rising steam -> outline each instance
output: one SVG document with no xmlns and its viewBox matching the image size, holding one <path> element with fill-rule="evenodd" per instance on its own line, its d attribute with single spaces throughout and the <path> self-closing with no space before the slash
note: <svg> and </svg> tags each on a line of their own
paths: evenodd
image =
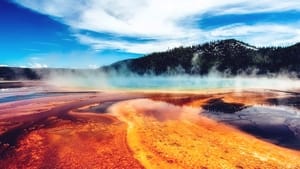
<svg viewBox="0 0 300 169">
<path fill-rule="evenodd" d="M 270 76 L 262 76 L 241 74 L 236 76 L 229 76 L 212 70 L 208 75 L 201 76 L 182 74 L 171 74 L 157 75 L 151 74 L 139 75 L 132 73 L 125 69 L 117 72 L 106 72 L 98 70 L 55 71 L 48 72 L 47 74 L 41 75 L 46 83 L 53 86 L 68 88 L 94 90 L 113 90 L 117 89 L 146 90 L 177 90 L 181 91 L 210 89 L 225 89 L 223 88 L 239 90 L 251 88 L 267 89 L 288 90 L 298 89 L 300 85 L 300 80 L 286 73 Z"/>
</svg>

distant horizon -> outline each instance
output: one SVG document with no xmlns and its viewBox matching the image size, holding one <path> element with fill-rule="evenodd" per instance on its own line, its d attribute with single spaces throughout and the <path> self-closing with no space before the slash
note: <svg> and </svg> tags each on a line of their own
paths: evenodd
<svg viewBox="0 0 300 169">
<path fill-rule="evenodd" d="M 0 41 L 2 48 L 0 55 L 0 66 L 39 68 L 68 68 L 93 69 L 126 59 L 137 58 L 155 52 L 165 51 L 175 47 L 196 45 L 218 40 L 235 39 L 257 47 L 286 46 L 292 45 L 300 41 L 300 2 L 284 2 L 279 0 L 254 2 L 249 0 L 219 1 L 204 2 L 200 0 L 176 1 L 141 0 L 133 2 L 120 0 L 114 1 L 105 0 L 101 1 L 86 0 L 82 1 L 59 1 L 51 0 L 42 2 L 37 0 L 2 0 L 0 4 L 0 21 Z"/>
<path fill-rule="evenodd" d="M 295 45 L 299 43 L 300 43 L 300 41 L 292 44 L 287 45 L 269 46 L 256 46 L 236 39 L 219 39 L 221 40 L 216 40 L 204 42 L 200 44 L 199 42 L 199 44 L 184 46 L 179 46 L 168 49 L 161 51 L 155 51 L 151 53 L 142 55 L 134 58 L 128 58 L 117 60 L 111 63 L 103 65 L 99 65 L 98 67 L 52 67 L 44 66 L 46 67 L 40 66 L 36 67 L 28 66 L 13 66 L 0 64 L 0 67 L 9 67 L 24 68 L 28 68 L 41 69 L 45 68 L 54 69 L 83 69 L 81 70 L 88 69 L 92 70 L 94 69 L 98 69 L 105 66 L 109 66 L 115 63 L 126 60 L 130 59 L 134 59 L 143 57 L 149 55 L 150 55 L 153 53 L 162 52 L 166 52 L 166 51 L 178 48 L 183 47 L 183 48 L 193 46 L 202 45 L 206 43 L 212 43 L 222 41 L 230 40 L 234 40 L 245 43 L 251 46 L 258 48 L 262 48 L 267 47 L 267 48 L 278 47 L 287 47 Z"/>
</svg>

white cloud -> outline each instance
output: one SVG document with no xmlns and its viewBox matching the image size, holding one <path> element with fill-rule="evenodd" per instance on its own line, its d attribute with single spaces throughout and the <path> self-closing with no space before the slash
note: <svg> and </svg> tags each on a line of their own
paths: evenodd
<svg viewBox="0 0 300 169">
<path fill-rule="evenodd" d="M 236 25 L 228 27 L 218 28 L 214 30 L 206 31 L 200 29 L 195 20 L 201 18 L 203 14 L 210 12 L 216 15 L 221 14 L 240 14 L 258 12 L 272 12 L 288 10 L 300 10 L 300 1 L 264 0 L 257 1 L 249 0 L 209 0 L 143 0 L 136 1 L 130 0 L 80 0 L 76 1 L 72 0 L 49 0 L 45 1 L 35 0 L 14 0 L 18 3 L 33 10 L 58 18 L 73 29 L 75 35 L 81 43 L 88 44 L 95 50 L 108 49 L 118 49 L 135 53 L 147 53 L 182 45 L 188 45 L 221 38 L 229 36 L 243 36 L 243 39 L 260 44 L 269 44 L 269 40 L 272 42 L 284 43 L 284 38 L 294 35 L 292 31 L 295 27 L 286 25 L 282 27 L 285 31 L 278 30 L 281 25 L 271 25 L 266 28 L 265 25 L 253 25 L 249 26 L 241 25 Z M 109 40 L 89 35 L 80 34 L 77 30 L 88 30 L 96 32 L 102 32 L 116 35 L 125 36 L 156 39 L 156 41 L 152 41 L 140 43 L 116 39 Z M 300 39 L 297 32 L 295 37 L 288 39 L 288 42 L 294 42 Z M 267 33 L 267 38 L 260 37 Z M 276 30 L 271 29 L 276 28 Z"/>
<path fill-rule="evenodd" d="M 48 68 L 48 65 L 40 63 L 34 62 L 28 64 L 30 68 Z"/>
<path fill-rule="evenodd" d="M 140 53 L 140 54 L 153 52 L 154 51 L 161 51 L 165 50 L 169 48 L 174 48 L 172 47 L 183 45 L 184 40 L 178 41 L 180 40 L 167 40 L 153 41 L 141 43 L 124 41 L 116 40 L 107 40 L 99 38 L 92 38 L 94 37 L 78 34 L 76 36 L 81 43 L 88 44 L 94 49 L 96 50 L 109 49 L 117 49 L 125 51 L 131 53 Z M 184 45 L 192 45 L 197 43 L 195 38 L 193 41 L 190 39 L 186 39 Z"/>
<path fill-rule="evenodd" d="M 0 67 L 8 67 L 8 65 L 4 64 L 0 64 Z"/>
<path fill-rule="evenodd" d="M 215 37 L 231 38 L 232 37 L 239 37 L 245 41 L 251 44 L 258 46 L 273 46 L 290 45 L 300 40 L 300 30 L 299 26 L 295 25 L 286 25 L 264 24 L 250 25 L 235 24 L 237 25 L 232 25 L 226 26 L 210 31 L 210 36 Z"/>
<path fill-rule="evenodd" d="M 250 25 L 236 24 L 222 27 L 207 31 L 202 31 L 201 42 L 205 41 L 222 39 L 235 38 L 239 39 L 251 44 L 258 46 L 280 46 L 291 45 L 296 42 L 300 41 L 300 28 L 295 25 L 270 25 L 264 24 Z M 76 36 L 81 43 L 88 44 L 95 50 L 110 49 L 118 49 L 133 53 L 149 53 L 155 51 L 161 51 L 182 45 L 187 46 L 194 45 L 199 43 L 199 39 L 195 38 L 186 39 L 164 40 L 151 42 L 140 43 L 136 43 L 124 41 L 108 40 L 77 34 Z"/>
<path fill-rule="evenodd" d="M 96 64 L 90 64 L 89 63 L 88 68 L 92 69 L 96 69 L 100 67 L 101 66 L 99 66 Z"/>
</svg>

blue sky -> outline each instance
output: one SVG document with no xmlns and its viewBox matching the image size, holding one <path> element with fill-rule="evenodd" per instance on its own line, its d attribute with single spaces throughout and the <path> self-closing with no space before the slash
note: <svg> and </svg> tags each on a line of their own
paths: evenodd
<svg viewBox="0 0 300 169">
<path fill-rule="evenodd" d="M 0 0 L 0 41 L 1 45 L 0 65 L 31 67 L 58 67 L 81 68 L 94 68 L 112 63 L 119 60 L 139 57 L 152 52 L 165 50 L 182 45 L 185 46 L 199 44 L 209 41 L 222 39 L 233 38 L 258 46 L 289 45 L 300 41 L 300 1 L 262 0 L 258 2 L 250 0 L 213 0 L 209 1 L 205 0 L 138 0 L 134 1 L 130 0 L 49 0 L 45 1 L 35 0 Z"/>
</svg>

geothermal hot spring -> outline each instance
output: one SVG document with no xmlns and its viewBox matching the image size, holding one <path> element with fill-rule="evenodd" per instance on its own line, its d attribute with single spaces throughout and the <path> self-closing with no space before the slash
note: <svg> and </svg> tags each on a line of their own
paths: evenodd
<svg viewBox="0 0 300 169">
<path fill-rule="evenodd" d="M 300 168 L 300 80 L 281 76 L 271 78 L 267 77 L 224 77 L 216 75 L 211 75 L 203 77 L 183 76 L 113 76 L 65 75 L 63 76 L 53 76 L 41 81 L 0 82 L 0 168 L 131 168 L 195 168 L 199 169 L 216 168 L 279 168 Z"/>
</svg>

